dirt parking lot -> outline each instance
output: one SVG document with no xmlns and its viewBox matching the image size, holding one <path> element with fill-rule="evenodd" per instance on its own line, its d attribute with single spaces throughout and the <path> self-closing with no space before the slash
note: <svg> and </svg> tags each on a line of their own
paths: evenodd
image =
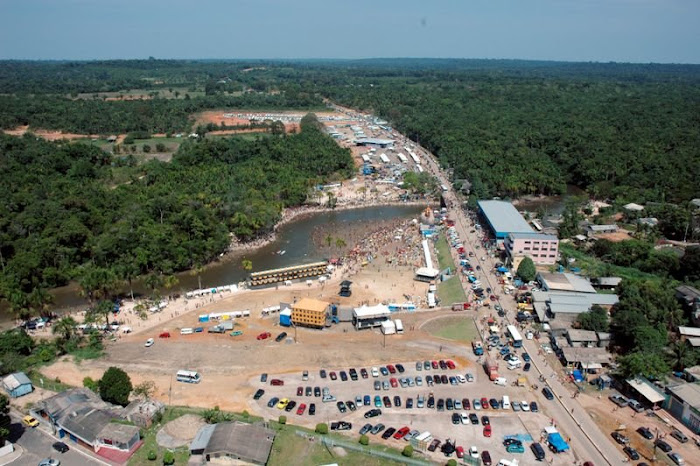
<svg viewBox="0 0 700 466">
<path fill-rule="evenodd" d="M 366 380 L 359 376 L 357 381 L 326 378 L 322 380 L 318 370 L 309 368 L 309 381 L 302 381 L 302 372 L 282 374 L 268 374 L 267 383 L 262 383 L 259 376 L 250 378 L 249 382 L 254 389 L 262 388 L 266 391 L 261 399 L 254 403 L 254 411 L 263 413 L 264 417 L 273 418 L 285 414 L 290 422 L 312 428 L 319 422 L 331 423 L 340 420 L 351 422 L 353 427 L 346 435 L 358 438 L 360 429 L 367 423 L 374 425 L 380 423 L 398 429 L 404 426 L 423 432 L 428 431 L 443 442 L 449 438 L 466 449 L 475 445 L 479 451 L 488 450 L 496 463 L 501 458 L 516 457 L 521 460 L 521 464 L 535 464 L 534 456 L 528 447 L 531 442 L 540 440 L 541 430 L 550 423 L 550 419 L 542 410 L 547 406 L 528 388 L 508 386 L 504 387 L 494 385 L 473 362 L 466 366 L 459 364 L 455 370 L 416 370 L 415 360 L 403 362 L 405 372 L 374 378 L 371 374 L 371 367 L 358 365 L 348 366 L 326 366 L 327 373 L 347 371 L 353 366 L 359 374 L 363 366 L 370 374 Z M 541 409 L 537 413 L 498 409 L 473 410 L 473 399 L 482 397 L 502 399 L 505 394 L 513 401 L 536 401 Z M 321 397 L 305 396 L 307 386 L 311 387 L 328 388 L 338 401 L 353 401 L 358 397 L 370 396 L 370 405 L 358 407 L 356 411 L 339 412 L 336 401 L 323 403 Z M 427 408 L 427 400 L 431 392 L 437 404 L 438 399 L 470 399 L 470 410 L 439 410 Z M 474 381 L 455 385 L 426 385 L 426 375 L 444 374 L 448 376 L 468 373 L 476 377 Z M 373 382 L 420 376 L 423 381 L 422 386 L 403 387 L 375 390 Z M 501 442 L 508 436 L 515 436 L 523 440 L 526 450 L 524 454 L 507 454 Z M 374 400 L 376 395 L 389 397 L 393 405 L 389 408 L 381 407 L 383 415 L 365 420 L 364 413 L 375 407 Z M 272 397 L 293 399 L 297 404 L 289 413 L 274 407 L 270 408 L 266 405 Z M 451 423 L 454 412 L 475 413 L 479 416 L 479 425 Z M 554 464 L 569 465 L 575 463 L 572 453 L 553 455 L 547 452 L 547 460 L 552 459 Z M 381 442 L 399 448 L 408 443 L 404 440 L 382 439 L 380 434 L 370 436 L 372 442 Z M 483 437 L 482 415 L 488 416 L 492 427 L 492 438 Z M 419 394 L 426 398 L 426 408 L 418 408 L 415 403 Z M 276 378 L 284 380 L 284 386 L 271 386 L 269 381 Z M 297 415 L 296 410 L 302 402 L 308 407 L 303 415 Z M 425 453 L 437 461 L 445 457 L 438 451 L 434 453 Z M 316 414 L 312 416 L 308 414 L 309 403 L 316 403 Z M 408 410 L 405 403 L 409 397 L 414 401 L 414 407 Z M 401 407 L 394 406 L 395 395 L 401 396 Z M 303 387 L 305 395 L 297 396 L 297 387 Z M 384 364 L 395 364 L 397 360 L 385 360 Z"/>
</svg>

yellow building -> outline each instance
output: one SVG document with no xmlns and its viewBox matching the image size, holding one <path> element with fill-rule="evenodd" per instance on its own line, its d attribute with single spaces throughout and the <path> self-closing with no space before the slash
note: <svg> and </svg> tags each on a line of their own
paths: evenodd
<svg viewBox="0 0 700 466">
<path fill-rule="evenodd" d="M 291 319 L 294 325 L 313 327 L 321 328 L 325 326 L 328 307 L 330 303 L 310 298 L 304 298 L 292 305 L 292 312 Z"/>
</svg>

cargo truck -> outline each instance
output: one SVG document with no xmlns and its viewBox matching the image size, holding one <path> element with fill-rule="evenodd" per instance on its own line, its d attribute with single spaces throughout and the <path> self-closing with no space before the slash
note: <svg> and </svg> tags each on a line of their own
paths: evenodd
<svg viewBox="0 0 700 466">
<path fill-rule="evenodd" d="M 490 358 L 486 358 L 486 359 L 483 365 L 485 371 L 491 381 L 495 381 L 498 377 L 498 364 Z"/>
<path fill-rule="evenodd" d="M 472 344 L 473 351 L 475 355 L 480 356 L 484 354 L 483 347 L 481 343 L 482 342 L 479 342 L 473 341 Z"/>
</svg>

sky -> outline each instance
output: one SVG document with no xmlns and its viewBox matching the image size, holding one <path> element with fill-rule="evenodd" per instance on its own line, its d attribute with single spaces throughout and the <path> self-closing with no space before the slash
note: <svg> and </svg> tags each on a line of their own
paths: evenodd
<svg viewBox="0 0 700 466">
<path fill-rule="evenodd" d="M 493 58 L 577 61 L 659 63 L 700 63 L 700 0 L 292 0 L 0 0 L 0 59 L 61 59 L 196 58 L 363 58 L 400 57 Z"/>
</svg>

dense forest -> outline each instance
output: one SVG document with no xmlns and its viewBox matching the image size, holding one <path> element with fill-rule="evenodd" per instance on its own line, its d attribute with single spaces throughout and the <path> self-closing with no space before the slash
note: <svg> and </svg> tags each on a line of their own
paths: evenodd
<svg viewBox="0 0 700 466">
<path fill-rule="evenodd" d="M 693 65 L 571 63 L 505 60 L 393 59 L 288 61 L 180 61 L 151 59 L 126 61 L 68 62 L 0 62 L 0 129 L 20 126 L 99 134 L 134 131 L 181 132 L 190 128 L 189 114 L 205 109 L 227 107 L 269 109 L 292 108 L 320 109 L 324 96 L 341 104 L 378 113 L 411 138 L 431 149 L 445 166 L 453 168 L 456 178 L 468 178 L 477 197 L 562 192 L 567 182 L 583 188 L 596 197 L 638 202 L 684 202 L 700 195 L 695 181 L 700 175 L 700 67 Z M 194 94 L 188 99 L 153 98 L 135 101 L 111 101 L 75 98 L 78 94 L 135 89 L 158 91 L 175 87 Z"/>
<path fill-rule="evenodd" d="M 0 294 L 8 299 L 17 313 L 41 310 L 45 296 L 42 290 L 77 279 L 89 297 L 91 292 L 120 281 L 129 281 L 143 274 L 168 275 L 175 271 L 201 266 L 227 248 L 230 232 L 245 239 L 270 230 L 278 220 L 282 208 L 303 203 L 311 186 L 320 182 L 350 176 L 353 166 L 350 154 L 317 128 L 312 117 L 306 117 L 300 134 L 262 138 L 251 141 L 234 138 L 184 142 L 169 164 L 153 160 L 137 167 L 123 167 L 119 158 L 87 144 L 49 143 L 28 134 L 21 138 L 0 135 L 0 171 L 5 175 L 0 190 L 0 262 Z M 126 182 L 114 183 L 117 175 Z"/>
</svg>

